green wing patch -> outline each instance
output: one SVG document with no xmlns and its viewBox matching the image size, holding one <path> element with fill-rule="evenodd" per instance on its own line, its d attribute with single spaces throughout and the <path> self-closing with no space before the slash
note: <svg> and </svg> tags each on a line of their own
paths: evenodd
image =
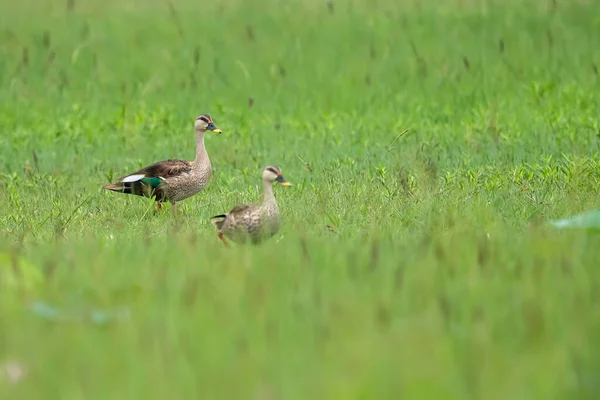
<svg viewBox="0 0 600 400">
<path fill-rule="evenodd" d="M 161 181 L 162 180 L 158 177 L 145 177 L 141 179 L 142 182 L 147 184 L 154 188 L 158 187 L 160 185 Z"/>
</svg>

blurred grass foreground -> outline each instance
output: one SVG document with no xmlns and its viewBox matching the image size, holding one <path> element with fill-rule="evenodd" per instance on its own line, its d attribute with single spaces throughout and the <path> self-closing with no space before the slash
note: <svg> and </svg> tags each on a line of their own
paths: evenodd
<svg viewBox="0 0 600 400">
<path fill-rule="evenodd" d="M 593 230 L 548 224 L 597 209 L 600 182 L 599 123 L 600 3 L 594 1 L 498 0 L 321 1 L 25 0 L 0 4 L 0 399 L 502 399 L 597 399 L 600 388 L 599 236 Z M 205 138 L 215 174 L 204 191 L 178 205 L 178 213 L 154 213 L 152 200 L 100 191 L 102 185 L 153 162 L 171 158 L 193 159 L 193 121 L 201 112 L 210 114 L 224 134 Z M 294 187 L 274 187 L 282 216 L 282 231 L 261 246 L 223 247 L 208 219 L 238 204 L 261 201 L 260 172 L 269 164 L 278 164 Z"/>
</svg>

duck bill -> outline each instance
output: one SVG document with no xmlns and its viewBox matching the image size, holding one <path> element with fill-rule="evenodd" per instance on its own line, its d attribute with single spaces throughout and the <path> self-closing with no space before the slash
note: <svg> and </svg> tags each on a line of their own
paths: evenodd
<svg viewBox="0 0 600 400">
<path fill-rule="evenodd" d="M 217 134 L 219 134 L 223 132 L 212 123 L 210 123 L 207 128 L 209 130 Z"/>
<path fill-rule="evenodd" d="M 290 182 L 286 181 L 283 175 L 278 175 L 276 179 L 276 181 L 280 183 L 283 186 L 292 186 L 292 184 Z"/>
</svg>

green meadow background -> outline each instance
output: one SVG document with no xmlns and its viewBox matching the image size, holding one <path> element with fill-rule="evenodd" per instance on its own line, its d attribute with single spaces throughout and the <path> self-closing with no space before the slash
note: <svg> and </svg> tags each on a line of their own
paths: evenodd
<svg viewBox="0 0 600 400">
<path fill-rule="evenodd" d="M 594 1 L 526 0 L 303 0 L 24 0 L 0 4 L 0 395 L 3 399 L 487 399 L 596 399 L 600 390 L 600 234 L 552 228 L 546 222 L 598 208 L 600 181 L 600 3 Z M 194 157 L 193 121 L 200 113 L 210 113 L 223 135 L 207 134 L 206 144 L 215 172 L 205 191 L 157 215 L 152 200 L 100 191 L 101 185 L 159 159 Z M 274 187 L 284 223 L 279 234 L 263 245 L 223 247 L 208 219 L 240 203 L 262 201 L 261 170 L 270 163 L 280 166 L 293 187 Z M 10 365 L 25 374 L 20 380 L 8 377 Z"/>
</svg>

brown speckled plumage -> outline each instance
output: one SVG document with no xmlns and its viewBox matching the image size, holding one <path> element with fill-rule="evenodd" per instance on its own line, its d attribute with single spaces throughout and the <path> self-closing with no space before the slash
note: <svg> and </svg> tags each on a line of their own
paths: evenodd
<svg viewBox="0 0 600 400">
<path fill-rule="evenodd" d="M 222 240 L 225 245 L 228 245 L 224 237 L 226 237 L 237 243 L 245 243 L 249 241 L 254 244 L 259 243 L 266 239 L 270 238 L 278 232 L 280 227 L 280 215 L 278 206 L 273 193 L 273 185 L 276 180 L 286 187 L 292 185 L 284 179 L 280 169 L 276 166 L 268 166 L 263 171 L 263 181 L 264 199 L 262 204 L 258 205 L 238 205 L 225 214 L 219 215 L 211 218 L 212 222 L 218 229 L 218 237 Z"/>
<path fill-rule="evenodd" d="M 212 171 L 210 160 L 204 144 L 205 131 L 210 130 L 216 133 L 221 133 L 220 129 L 216 128 L 212 119 L 208 114 L 202 114 L 195 120 L 196 154 L 194 161 L 171 159 L 155 163 L 120 178 L 114 183 L 103 186 L 103 189 L 111 190 L 117 192 L 147 197 L 155 196 L 159 210 L 161 202 L 170 202 L 174 205 L 178 202 L 186 199 L 196 194 L 205 188 L 211 177 Z"/>
</svg>

